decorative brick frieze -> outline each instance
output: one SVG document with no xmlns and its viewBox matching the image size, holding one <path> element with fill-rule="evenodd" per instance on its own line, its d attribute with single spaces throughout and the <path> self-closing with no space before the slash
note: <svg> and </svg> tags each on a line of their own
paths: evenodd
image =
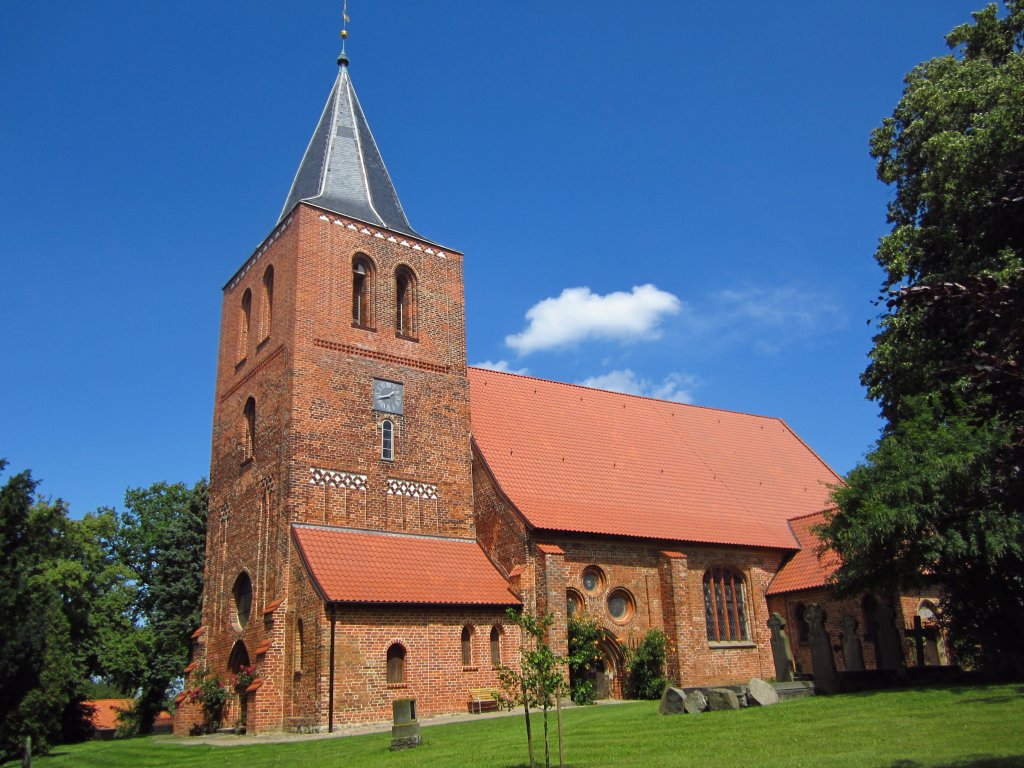
<svg viewBox="0 0 1024 768">
<path fill-rule="evenodd" d="M 367 490 L 367 475 L 315 467 L 309 467 L 309 483 L 313 485 L 354 490 Z"/>
<path fill-rule="evenodd" d="M 396 478 L 387 478 L 387 493 L 390 495 L 404 496 L 413 498 L 435 500 L 439 498 L 437 486 L 432 484 Z"/>
</svg>

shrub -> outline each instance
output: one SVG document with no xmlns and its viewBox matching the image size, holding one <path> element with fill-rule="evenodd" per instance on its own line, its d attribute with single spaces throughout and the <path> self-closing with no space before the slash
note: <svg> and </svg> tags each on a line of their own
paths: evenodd
<svg viewBox="0 0 1024 768">
<path fill-rule="evenodd" d="M 661 629 L 650 629 L 635 650 L 625 648 L 627 670 L 626 689 L 628 697 L 640 699 L 659 699 L 668 683 L 664 673 L 667 654 L 667 637 Z"/>
<path fill-rule="evenodd" d="M 599 647 L 600 631 L 596 621 L 578 613 L 568 618 L 568 662 L 570 677 L 570 695 L 573 702 L 579 705 L 588 705 L 595 703 L 595 690 L 590 675 L 600 657 Z"/>
</svg>

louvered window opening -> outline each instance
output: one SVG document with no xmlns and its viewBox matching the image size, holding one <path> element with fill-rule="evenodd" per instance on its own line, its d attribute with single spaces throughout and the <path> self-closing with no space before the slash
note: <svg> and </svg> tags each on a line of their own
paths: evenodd
<svg viewBox="0 0 1024 768">
<path fill-rule="evenodd" d="M 711 569 L 705 575 L 703 584 L 708 642 L 736 642 L 749 640 L 746 617 L 744 584 L 741 576 L 730 569 Z"/>
</svg>

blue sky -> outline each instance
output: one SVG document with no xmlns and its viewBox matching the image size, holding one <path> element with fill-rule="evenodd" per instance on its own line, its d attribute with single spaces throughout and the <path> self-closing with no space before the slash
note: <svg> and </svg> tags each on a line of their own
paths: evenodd
<svg viewBox="0 0 1024 768">
<path fill-rule="evenodd" d="M 921 60 L 944 53 L 943 35 L 984 4 L 979 0 L 863 0 L 857 3 L 518 2 L 352 2 L 349 51 L 353 81 L 410 222 L 424 236 L 465 253 L 469 361 L 542 377 L 781 417 L 838 472 L 847 473 L 876 439 L 880 422 L 857 379 L 866 362 L 881 273 L 872 259 L 891 192 L 875 179 L 867 136 L 899 99 L 903 75 Z M 0 225 L 2 359 L 0 455 L 44 481 L 40 492 L 69 500 L 74 515 L 123 502 L 124 489 L 161 480 L 191 482 L 208 473 L 220 288 L 273 226 L 336 73 L 341 2 L 98 2 L 0 4 Z"/>
</svg>

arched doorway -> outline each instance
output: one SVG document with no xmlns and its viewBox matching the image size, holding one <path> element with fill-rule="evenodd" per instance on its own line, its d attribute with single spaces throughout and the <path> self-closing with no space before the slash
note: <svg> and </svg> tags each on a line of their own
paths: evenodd
<svg viewBox="0 0 1024 768">
<path fill-rule="evenodd" d="M 599 642 L 600 659 L 596 662 L 590 673 L 590 677 L 593 684 L 596 699 L 619 698 L 622 694 L 622 677 L 624 669 L 624 658 L 620 645 L 614 636 L 605 629 Z"/>
<path fill-rule="evenodd" d="M 237 674 L 241 668 L 250 666 L 250 658 L 244 641 L 238 640 L 234 645 L 229 656 L 228 665 L 228 670 L 233 674 Z"/>
<path fill-rule="evenodd" d="M 924 648 L 925 664 L 935 666 L 944 666 L 948 664 L 945 646 L 939 625 L 936 605 L 928 600 L 922 600 L 919 606 L 917 614 L 921 621 L 922 628 L 925 632 L 924 639 Z"/>
</svg>

